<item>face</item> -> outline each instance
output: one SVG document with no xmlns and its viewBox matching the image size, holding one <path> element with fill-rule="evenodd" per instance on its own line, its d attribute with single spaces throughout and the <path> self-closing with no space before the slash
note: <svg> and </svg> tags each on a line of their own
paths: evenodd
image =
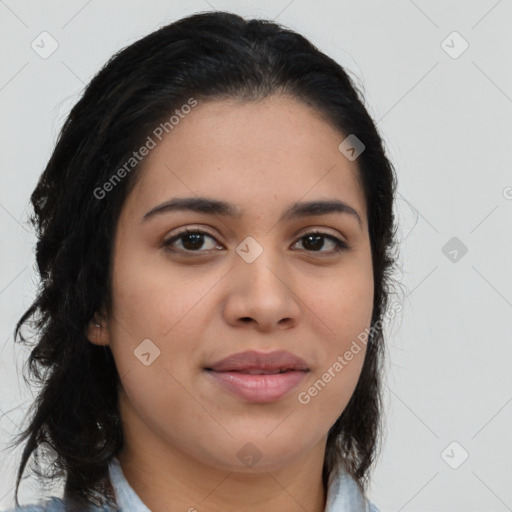
<svg viewBox="0 0 512 512">
<path fill-rule="evenodd" d="M 219 468 L 241 471 L 274 470 L 325 446 L 327 432 L 345 408 L 359 378 L 366 350 L 357 337 L 371 325 L 374 283 L 364 193 L 357 179 L 357 161 L 349 161 L 337 148 L 345 136 L 333 128 L 312 107 L 288 97 L 273 96 L 257 102 L 243 103 L 229 100 L 201 102 L 150 151 L 136 185 L 125 202 L 118 222 L 113 251 L 113 303 L 107 324 L 89 331 L 90 342 L 110 345 L 121 378 L 120 407 L 127 443 L 138 442 L 157 457 L 179 452 L 188 458 Z M 227 208 L 196 209 L 159 207 L 171 200 L 201 197 L 229 204 L 236 215 L 230 215 Z M 337 201 L 350 207 L 298 209 L 299 204 L 320 201 Z M 248 358 L 234 358 L 222 365 L 215 364 L 229 356 L 253 350 Z M 284 358 L 272 355 L 273 351 L 288 351 Z M 297 214 L 284 215 L 294 206 Z M 257 464 L 247 464 L 249 454 Z"/>
</svg>

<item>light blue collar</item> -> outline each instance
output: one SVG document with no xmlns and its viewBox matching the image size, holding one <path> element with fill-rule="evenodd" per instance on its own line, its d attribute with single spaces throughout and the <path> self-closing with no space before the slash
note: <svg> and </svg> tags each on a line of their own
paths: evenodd
<svg viewBox="0 0 512 512">
<path fill-rule="evenodd" d="M 118 458 L 114 456 L 109 465 L 109 473 L 112 486 L 113 487 L 119 512 L 151 512 L 141 500 L 129 484 L 122 471 Z"/>
</svg>

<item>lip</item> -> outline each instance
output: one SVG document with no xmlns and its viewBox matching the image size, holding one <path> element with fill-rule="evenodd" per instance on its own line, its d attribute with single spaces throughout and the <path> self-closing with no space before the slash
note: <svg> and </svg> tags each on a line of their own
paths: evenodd
<svg viewBox="0 0 512 512">
<path fill-rule="evenodd" d="M 290 393 L 305 377 L 310 370 L 306 362 L 301 358 L 287 351 L 276 351 L 265 353 L 254 351 L 247 351 L 235 354 L 206 367 L 205 371 L 225 390 L 249 402 L 263 403 L 276 401 Z"/>
<path fill-rule="evenodd" d="M 231 355 L 208 366 L 206 369 L 218 372 L 256 370 L 270 371 L 281 370 L 300 370 L 304 371 L 309 370 L 308 366 L 305 360 L 288 351 L 279 350 L 266 353 L 250 350 Z"/>
</svg>

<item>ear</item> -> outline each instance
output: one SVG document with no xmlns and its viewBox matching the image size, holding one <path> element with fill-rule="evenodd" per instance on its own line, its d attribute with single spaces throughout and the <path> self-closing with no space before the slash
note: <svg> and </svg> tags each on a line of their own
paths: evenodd
<svg viewBox="0 0 512 512">
<path fill-rule="evenodd" d="M 90 320 L 87 327 L 86 332 L 87 337 L 91 343 L 98 345 L 104 346 L 109 345 L 109 341 L 108 318 L 106 315 L 95 313 L 94 317 Z"/>
</svg>

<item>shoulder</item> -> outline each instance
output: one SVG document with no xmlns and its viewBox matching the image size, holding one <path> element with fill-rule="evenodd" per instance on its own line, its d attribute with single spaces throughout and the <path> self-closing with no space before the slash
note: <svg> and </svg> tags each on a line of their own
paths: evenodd
<svg viewBox="0 0 512 512">
<path fill-rule="evenodd" d="M 338 462 L 337 466 L 334 467 L 329 476 L 328 491 L 325 512 L 338 512 L 342 511 L 359 512 L 381 512 L 370 500 L 364 491 L 364 489 L 346 469 L 342 462 Z"/>
<path fill-rule="evenodd" d="M 84 507 L 82 506 L 78 507 L 70 502 L 57 497 L 51 497 L 49 499 L 7 510 L 3 512 L 112 512 L 116 509 L 106 506 L 97 506 L 92 503 Z"/>
<path fill-rule="evenodd" d="M 4 511 L 5 512 L 63 512 L 66 510 L 66 506 L 62 499 L 55 497 L 45 500 L 39 501 L 39 502 L 21 506 Z"/>
<path fill-rule="evenodd" d="M 371 502 L 369 504 L 369 512 L 380 512 L 380 511 L 376 506 L 376 505 Z"/>
</svg>

